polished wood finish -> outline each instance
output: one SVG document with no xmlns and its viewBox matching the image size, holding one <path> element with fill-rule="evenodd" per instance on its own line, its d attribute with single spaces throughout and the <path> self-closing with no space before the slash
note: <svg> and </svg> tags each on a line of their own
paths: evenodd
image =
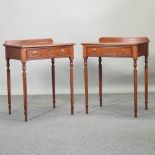
<svg viewBox="0 0 155 155">
<path fill-rule="evenodd" d="M 61 46 L 63 47 L 59 48 L 61 47 L 54 47 L 51 49 L 47 47 L 45 48 L 37 48 L 39 49 L 33 48 L 29 48 L 29 50 L 27 50 L 27 58 L 28 60 L 35 59 L 44 59 L 53 57 L 56 58 L 60 58 L 69 57 L 70 55 L 71 49 L 68 47 Z"/>
<path fill-rule="evenodd" d="M 13 48 L 11 47 L 20 48 L 35 48 L 36 46 L 37 50 L 40 46 L 42 48 L 45 47 L 58 47 L 62 46 L 61 47 L 65 46 L 66 48 L 66 46 L 75 45 L 72 43 L 54 43 L 52 39 L 30 39 L 26 40 L 9 40 L 4 43 L 4 46 L 10 47 Z"/>
<path fill-rule="evenodd" d="M 70 94 L 71 104 L 71 113 L 73 116 L 74 112 L 74 93 L 73 80 L 74 76 L 73 78 L 73 58 L 70 58 L 70 92 L 71 96 Z"/>
<path fill-rule="evenodd" d="M 10 72 L 10 68 L 9 60 L 11 59 L 20 60 L 22 63 L 22 68 L 23 74 L 22 72 L 23 82 L 23 93 L 24 105 L 24 109 L 25 121 L 27 121 L 27 108 L 27 92 L 26 73 L 26 63 L 28 60 L 47 59 L 51 59 L 52 61 L 51 71 L 52 73 L 52 82 L 53 102 L 53 108 L 55 108 L 55 101 L 56 103 L 55 94 L 55 70 L 54 59 L 57 58 L 69 58 L 70 60 L 70 79 L 71 99 L 71 114 L 75 113 L 74 112 L 74 93 L 73 88 L 74 90 L 73 83 L 73 64 L 74 52 L 73 48 L 74 44 L 72 43 L 54 43 L 52 39 L 30 39 L 28 40 L 13 40 L 7 41 L 4 43 L 5 49 L 7 72 L 7 76 L 8 96 L 8 102 L 9 114 L 11 114 L 11 91 Z"/>
<path fill-rule="evenodd" d="M 134 70 L 133 72 L 134 76 L 134 116 L 137 117 L 137 106 L 138 102 L 137 91 L 137 63 L 138 57 L 143 56 L 145 56 L 145 109 L 148 109 L 148 56 L 149 52 L 148 49 L 149 39 L 146 37 L 130 37 L 126 38 L 122 37 L 100 37 L 99 42 L 93 43 L 82 43 L 83 47 L 84 68 L 85 86 L 85 96 L 86 114 L 88 114 L 88 74 L 87 61 L 88 57 L 99 57 L 99 90 L 100 106 L 102 106 L 102 70 L 101 57 L 112 57 L 133 58 L 133 62 Z"/>
<path fill-rule="evenodd" d="M 132 48 L 128 47 L 121 48 L 119 47 L 114 47 L 104 48 L 101 46 L 97 47 L 98 46 L 94 47 L 88 47 L 87 51 L 87 55 L 90 57 L 95 57 L 93 56 L 100 57 L 100 56 L 107 57 L 128 57 L 132 56 Z"/>
<path fill-rule="evenodd" d="M 135 45 L 144 44 L 149 42 L 149 39 L 146 37 L 101 37 L 100 39 L 99 37 L 99 42 L 104 43 L 108 43 L 112 45 L 113 46 L 117 45 L 115 44 L 122 45 Z"/>
<path fill-rule="evenodd" d="M 133 58 L 134 64 L 133 62 L 134 70 L 133 72 L 134 76 L 134 113 L 135 119 L 137 116 L 137 101 L 138 103 L 137 99 L 138 101 L 137 90 L 137 65 L 138 51 L 138 47 L 137 46 L 133 46 Z"/>
<path fill-rule="evenodd" d="M 85 102 L 86 104 L 85 103 L 86 110 L 86 114 L 88 114 L 88 71 L 87 62 L 87 58 L 88 57 L 84 58 L 84 74 L 85 88 Z"/>
<path fill-rule="evenodd" d="M 25 121 L 27 121 L 27 87 L 26 74 L 26 63 L 24 62 L 22 62 L 22 66 L 23 74 L 22 73 L 23 81 L 23 89 L 24 103 L 24 109 Z"/>
</svg>

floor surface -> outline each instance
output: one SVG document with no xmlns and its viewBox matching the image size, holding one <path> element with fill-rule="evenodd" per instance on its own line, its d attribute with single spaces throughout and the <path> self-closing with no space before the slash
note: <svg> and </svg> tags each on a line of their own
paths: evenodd
<svg viewBox="0 0 155 155">
<path fill-rule="evenodd" d="M 52 109 L 51 96 L 48 95 L 28 96 L 28 122 L 24 123 L 23 104 L 23 100 L 21 96 L 12 96 L 12 114 L 8 115 L 7 104 L 7 96 L 0 96 L 0 155 L 155 155 L 155 93 L 149 93 L 149 109 L 144 111 L 144 94 L 139 94 L 138 107 L 138 118 L 134 119 L 133 106 L 133 94 L 107 94 L 103 95 L 103 107 L 99 107 L 99 102 L 98 95 L 89 95 L 89 114 L 85 115 L 84 95 L 75 95 L 75 113 L 72 117 L 70 114 L 70 100 L 69 95 L 56 95 L 56 109 Z"/>
</svg>

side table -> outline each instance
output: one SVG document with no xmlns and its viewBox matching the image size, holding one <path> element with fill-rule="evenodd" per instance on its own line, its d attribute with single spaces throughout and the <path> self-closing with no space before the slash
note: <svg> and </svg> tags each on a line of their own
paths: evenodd
<svg viewBox="0 0 155 155">
<path fill-rule="evenodd" d="M 27 121 L 27 92 L 26 73 L 26 62 L 29 60 L 50 59 L 51 59 L 52 67 L 51 65 L 52 75 L 52 80 L 53 100 L 53 108 L 55 108 L 55 101 L 56 103 L 55 96 L 55 58 L 69 58 L 70 60 L 70 89 L 71 95 L 70 93 L 71 103 L 71 114 L 75 113 L 74 112 L 74 99 L 73 80 L 73 66 L 74 50 L 73 48 L 74 44 L 72 43 L 61 43 L 63 44 L 58 43 L 54 43 L 52 39 L 32 39 L 30 40 L 13 40 L 7 41 L 4 43 L 5 49 L 6 59 L 7 73 L 7 77 L 8 97 L 8 104 L 9 114 L 11 114 L 11 91 L 10 72 L 10 62 L 9 64 L 10 59 L 20 60 L 22 63 L 22 68 L 23 74 L 22 72 L 23 84 L 23 89 L 24 105 L 24 109 L 25 121 Z"/>
<path fill-rule="evenodd" d="M 102 57 L 116 57 L 127 58 L 131 58 L 133 59 L 134 73 L 134 116 L 137 117 L 137 61 L 138 57 L 143 56 L 145 57 L 145 108 L 147 111 L 148 107 L 148 57 L 149 53 L 148 49 L 149 39 L 146 37 L 120 38 L 122 37 L 101 37 L 97 43 L 82 43 L 83 47 L 84 68 L 85 91 L 85 98 L 86 114 L 88 114 L 88 72 L 87 61 L 88 57 L 98 57 L 99 59 L 99 64 L 98 68 L 99 76 L 99 92 L 100 106 L 102 106 Z"/>
</svg>

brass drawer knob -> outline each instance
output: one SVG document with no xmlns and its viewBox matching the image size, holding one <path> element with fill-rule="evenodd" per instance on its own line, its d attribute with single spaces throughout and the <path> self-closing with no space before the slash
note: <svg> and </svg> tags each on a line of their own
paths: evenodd
<svg viewBox="0 0 155 155">
<path fill-rule="evenodd" d="M 59 54 L 58 52 L 59 57 L 60 56 L 61 56 L 65 54 L 64 51 L 64 49 L 61 49 Z"/>
<path fill-rule="evenodd" d="M 37 55 L 37 51 L 33 51 L 32 55 L 35 56 Z"/>
<path fill-rule="evenodd" d="M 93 52 L 95 55 L 96 51 L 96 48 L 93 48 Z"/>
<path fill-rule="evenodd" d="M 126 49 L 122 49 L 122 54 L 126 54 Z"/>
</svg>

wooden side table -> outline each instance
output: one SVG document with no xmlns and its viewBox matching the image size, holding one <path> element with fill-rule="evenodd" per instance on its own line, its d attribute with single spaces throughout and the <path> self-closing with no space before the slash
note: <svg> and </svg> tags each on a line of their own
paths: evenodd
<svg viewBox="0 0 155 155">
<path fill-rule="evenodd" d="M 52 67 L 51 65 L 52 75 L 52 80 L 53 100 L 53 108 L 55 108 L 55 101 L 56 103 L 55 96 L 55 62 L 55 58 L 69 58 L 70 60 L 70 81 L 71 101 L 71 114 L 75 113 L 74 112 L 74 100 L 73 81 L 73 64 L 74 52 L 73 48 L 74 44 L 72 43 L 63 44 L 53 43 L 53 39 L 34 39 L 32 40 L 17 40 L 7 41 L 4 43 L 5 49 L 6 59 L 7 73 L 7 77 L 8 97 L 8 104 L 9 114 L 11 114 L 11 91 L 10 72 L 10 65 L 9 61 L 10 59 L 21 60 L 22 64 L 22 68 L 23 74 L 22 72 L 23 82 L 23 89 L 24 103 L 24 107 L 25 121 L 27 121 L 27 93 L 26 74 L 26 63 L 28 60 L 45 59 L 51 59 Z"/>
<path fill-rule="evenodd" d="M 83 43 L 83 51 L 84 65 L 84 69 L 85 89 L 85 98 L 86 114 L 88 114 L 88 74 L 87 61 L 88 57 L 98 57 L 99 59 L 99 64 L 98 68 L 99 76 L 99 92 L 100 106 L 102 106 L 102 61 L 102 57 L 114 57 L 129 58 L 133 58 L 134 74 L 134 116 L 137 117 L 137 61 L 138 57 L 143 56 L 145 56 L 145 108 L 147 111 L 148 107 L 148 57 L 149 53 L 148 49 L 149 39 L 145 37 L 126 38 L 116 37 L 103 37 L 99 39 L 99 42 L 95 43 Z"/>
</svg>

